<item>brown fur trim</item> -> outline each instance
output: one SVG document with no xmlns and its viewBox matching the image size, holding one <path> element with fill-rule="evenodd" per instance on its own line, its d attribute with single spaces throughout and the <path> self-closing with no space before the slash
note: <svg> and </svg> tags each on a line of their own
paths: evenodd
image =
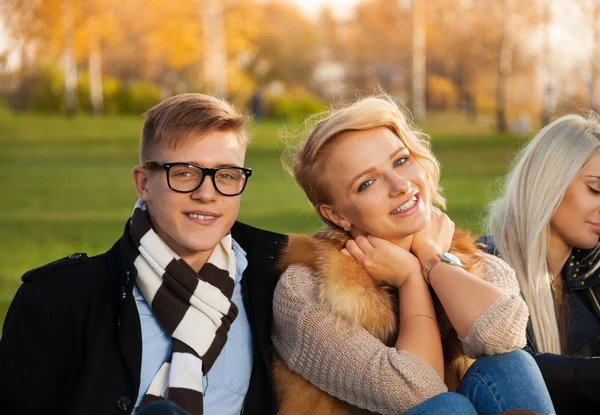
<svg viewBox="0 0 600 415">
<path fill-rule="evenodd" d="M 397 291 L 372 279 L 356 261 L 339 252 L 350 237 L 344 232 L 330 228 L 326 228 L 312 237 L 301 235 L 291 235 L 287 247 L 278 264 L 282 270 L 293 264 L 309 266 L 319 278 L 318 301 L 351 324 L 360 325 L 388 346 L 393 346 L 398 334 Z M 320 390 L 299 375 L 291 371 L 280 358 L 276 357 L 274 364 L 274 374 L 280 414 L 349 414 L 360 413 L 358 409 Z M 438 299 L 432 291 L 436 311 L 436 315 L 442 336 L 445 367 L 445 381 L 450 391 L 455 390 L 462 377 L 472 362 L 464 353 L 461 343 Z M 473 237 L 464 231 L 455 230 L 450 251 L 460 258 L 469 273 L 482 277 L 483 271 Z"/>
</svg>

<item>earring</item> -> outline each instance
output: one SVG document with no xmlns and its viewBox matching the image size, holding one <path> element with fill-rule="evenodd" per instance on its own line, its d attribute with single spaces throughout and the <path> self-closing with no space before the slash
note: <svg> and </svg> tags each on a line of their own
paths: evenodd
<svg viewBox="0 0 600 415">
<path fill-rule="evenodd" d="M 345 227 L 343 228 L 345 232 L 349 232 L 350 230 L 351 229 L 347 226 L 343 226 Z"/>
</svg>

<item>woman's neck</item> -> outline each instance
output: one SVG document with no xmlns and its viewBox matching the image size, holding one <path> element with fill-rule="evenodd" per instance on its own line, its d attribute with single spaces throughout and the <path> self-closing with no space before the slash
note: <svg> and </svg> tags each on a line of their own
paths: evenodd
<svg viewBox="0 0 600 415">
<path fill-rule="evenodd" d="M 561 272 L 564 265 L 568 259 L 572 249 L 562 238 L 550 232 L 547 256 L 547 264 L 549 272 L 554 276 L 558 276 Z"/>
<path fill-rule="evenodd" d="M 397 239 L 385 238 L 390 242 L 410 252 L 414 235 L 409 236 Z M 350 232 L 350 236 L 355 239 L 359 236 L 366 236 L 369 234 L 359 229 L 354 227 Z"/>
<path fill-rule="evenodd" d="M 391 242 L 410 252 L 411 250 L 412 242 L 414 238 L 414 235 L 409 236 L 401 239 L 391 241 Z"/>
</svg>

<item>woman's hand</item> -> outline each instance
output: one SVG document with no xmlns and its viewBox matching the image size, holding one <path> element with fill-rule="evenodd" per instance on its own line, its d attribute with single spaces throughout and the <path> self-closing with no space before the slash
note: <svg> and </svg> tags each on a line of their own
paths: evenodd
<svg viewBox="0 0 600 415">
<path fill-rule="evenodd" d="M 418 259 L 412 254 L 406 250 L 386 240 L 369 235 L 367 236 L 359 236 L 348 241 L 341 253 L 355 259 L 358 263 L 362 265 L 370 276 L 376 280 L 398 288 L 407 281 L 410 276 L 416 275 L 420 277 L 422 272 L 421 265 Z"/>
<path fill-rule="evenodd" d="M 414 235 L 411 247 L 411 251 L 419 260 L 422 265 L 440 252 L 448 252 L 451 244 L 455 226 L 451 219 L 447 215 L 437 208 L 432 206 L 431 211 L 431 217 L 424 228 L 419 232 Z"/>
</svg>

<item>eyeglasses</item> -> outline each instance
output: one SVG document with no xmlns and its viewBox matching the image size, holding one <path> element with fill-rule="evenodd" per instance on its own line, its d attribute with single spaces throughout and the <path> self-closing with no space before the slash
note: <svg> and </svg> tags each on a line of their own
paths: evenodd
<svg viewBox="0 0 600 415">
<path fill-rule="evenodd" d="M 170 189 L 176 192 L 183 193 L 189 193 L 194 191 L 200 187 L 207 176 L 211 177 L 215 189 L 221 194 L 225 196 L 235 196 L 241 194 L 245 188 L 248 179 L 251 175 L 252 169 L 232 166 L 214 168 L 207 168 L 187 163 L 181 163 L 177 162 L 169 163 L 164 163 L 151 161 L 143 163 L 143 168 L 151 170 L 164 169 L 167 176 L 167 182 Z"/>
</svg>

